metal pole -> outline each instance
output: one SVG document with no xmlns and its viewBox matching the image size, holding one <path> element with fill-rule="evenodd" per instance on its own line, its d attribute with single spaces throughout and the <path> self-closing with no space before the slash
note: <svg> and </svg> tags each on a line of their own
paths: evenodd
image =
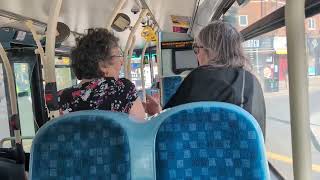
<svg viewBox="0 0 320 180">
<path fill-rule="evenodd" d="M 153 84 L 154 80 L 154 64 L 152 55 L 151 51 L 152 52 L 150 48 L 149 55 L 150 58 L 149 63 L 150 69 L 151 81 Z"/>
<path fill-rule="evenodd" d="M 8 81 L 9 96 L 11 109 L 12 113 L 12 115 L 14 115 L 18 114 L 18 111 L 17 107 L 18 107 L 16 95 L 16 90 L 14 82 L 14 73 L 10 64 L 10 62 L 8 58 L 7 54 L 1 43 L 0 44 L 0 54 L 5 70 Z"/>
<path fill-rule="evenodd" d="M 157 33 L 158 39 L 156 49 L 157 47 L 157 63 L 158 75 L 160 86 L 160 104 L 164 106 L 162 98 L 163 96 L 163 86 L 162 81 L 163 79 L 162 63 L 162 54 L 161 45 L 162 39 L 162 35 L 161 31 L 158 31 Z"/>
<path fill-rule="evenodd" d="M 307 70 L 308 64 L 306 60 L 305 31 L 305 8 L 304 10 L 305 0 L 291 0 L 286 2 L 285 13 L 287 35 L 288 53 L 289 85 L 290 105 L 291 125 L 292 147 L 294 178 L 297 180 L 311 180 L 311 157 L 310 134 L 309 105 L 308 85 Z"/>
<path fill-rule="evenodd" d="M 46 62 L 47 66 L 44 67 L 46 73 L 45 74 L 45 78 L 46 82 L 56 82 L 55 69 L 55 60 L 54 62 L 55 56 L 55 46 L 56 32 L 58 19 L 62 3 L 62 0 L 56 0 L 51 3 L 51 7 L 49 15 L 48 26 L 46 34 L 46 49 L 45 56 L 47 61 Z"/>
<path fill-rule="evenodd" d="M 33 25 L 33 21 L 29 20 L 28 19 L 25 23 L 26 26 L 28 27 L 32 34 L 35 42 L 36 42 L 37 47 L 38 47 L 36 51 L 36 54 L 39 53 L 41 61 L 41 63 L 43 66 L 47 66 L 44 64 L 46 63 L 45 60 L 45 54 L 44 50 L 40 41 L 40 35 L 38 35 Z"/>
<path fill-rule="evenodd" d="M 145 85 L 144 70 L 144 62 L 146 51 L 148 47 L 149 42 L 146 42 L 144 47 L 142 51 L 140 66 L 141 74 L 141 82 L 142 88 L 143 98 L 143 102 L 146 102 L 146 94 Z"/>
<path fill-rule="evenodd" d="M 256 48 L 256 68 L 258 75 L 260 73 L 259 68 L 259 50 L 260 49 Z"/>
<path fill-rule="evenodd" d="M 55 46 L 56 34 L 57 24 L 62 4 L 62 0 L 53 0 L 51 4 L 50 12 L 49 13 L 48 26 L 46 34 L 46 38 L 45 61 L 44 71 L 45 73 L 44 75 L 46 84 L 45 91 L 50 91 L 55 95 L 53 96 L 57 96 L 56 78 L 55 71 Z M 49 112 L 49 118 L 54 118 L 59 116 L 59 112 L 57 110 L 54 110 Z M 53 104 L 57 105 L 57 101 L 57 97 L 54 97 L 54 98 L 56 102 Z M 54 107 L 54 109 L 58 108 Z"/>
<path fill-rule="evenodd" d="M 133 53 L 136 41 L 136 36 L 134 35 L 132 39 L 131 45 L 129 51 L 129 57 L 126 59 L 126 63 L 130 64 L 128 66 L 130 65 L 130 69 L 128 69 L 127 75 L 129 76 L 125 78 L 129 79 L 130 81 L 132 80 L 131 67 L 133 65 L 131 65 Z"/>
<path fill-rule="evenodd" d="M 124 58 L 126 63 L 124 64 L 126 65 L 125 70 L 125 77 L 128 78 L 129 78 L 129 73 L 131 73 L 131 62 L 129 62 L 128 57 L 128 52 L 132 42 L 133 36 L 134 36 L 144 17 L 147 15 L 148 11 L 147 9 L 143 9 L 139 16 L 139 17 L 135 24 L 132 28 L 127 41 L 124 52 Z"/>
<path fill-rule="evenodd" d="M 149 55 L 150 59 L 149 63 L 150 61 L 150 65 L 151 81 L 152 83 L 155 82 L 155 76 L 154 67 L 154 63 L 156 63 L 156 59 L 155 58 L 153 62 L 152 52 L 151 54 L 152 50 L 150 48 Z M 158 49 L 158 37 L 156 38 L 157 40 L 152 45 L 156 46 L 156 56 L 154 57 L 157 57 Z M 157 33 L 159 29 L 159 28 L 157 25 L 154 29 L 154 33 L 155 31 L 157 36 L 158 36 Z"/>
<path fill-rule="evenodd" d="M 15 81 L 14 82 L 15 77 L 14 72 L 12 68 L 6 52 L 1 43 L 0 44 L 0 54 L 4 67 L 6 74 L 8 84 L 9 96 L 11 110 L 11 114 L 9 117 L 10 124 L 12 127 L 15 133 L 21 128 L 20 125 L 20 119 L 18 111 L 18 103 L 16 94 Z"/>
</svg>

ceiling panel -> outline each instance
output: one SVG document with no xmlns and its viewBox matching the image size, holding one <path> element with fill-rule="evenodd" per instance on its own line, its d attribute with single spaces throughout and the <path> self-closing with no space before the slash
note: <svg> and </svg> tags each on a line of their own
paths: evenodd
<svg viewBox="0 0 320 180">
<path fill-rule="evenodd" d="M 118 1 L 119 0 L 64 0 L 60 12 L 59 21 L 64 23 L 68 25 L 72 31 L 83 34 L 88 28 L 97 27 L 105 27 L 110 19 L 112 14 L 112 12 Z M 25 17 L 34 19 L 41 22 L 46 23 L 48 20 L 49 13 L 52 0 L 0 0 L 0 9 L 9 12 Z M 121 11 L 129 15 L 131 19 L 131 26 L 133 26 L 140 14 L 134 14 L 130 11 L 132 7 L 137 4 L 137 0 L 127 0 L 123 7 Z M 21 29 L 26 29 L 23 24 L 17 21 L 6 18 L 0 17 L 0 26 L 2 27 L 6 26 L 15 27 Z M 124 47 L 130 32 L 129 30 L 124 31 L 126 32 L 115 33 L 120 39 L 120 43 L 122 47 Z M 137 41 L 138 47 L 142 47 L 144 44 L 143 40 L 139 37 L 142 30 L 140 27 L 137 32 Z M 70 36 L 70 38 L 63 44 L 70 46 L 74 46 L 74 36 Z M 43 33 L 45 28 L 45 26 L 41 27 L 37 27 L 37 30 Z"/>
<path fill-rule="evenodd" d="M 66 23 L 72 31 L 83 33 L 85 29 L 87 29 L 90 27 L 102 27 L 106 26 L 107 22 L 111 15 L 113 9 L 116 4 L 117 0 L 64 0 L 62 6 L 60 14 L 59 21 Z M 48 20 L 49 13 L 52 0 L 0 0 L 0 9 L 31 18 L 38 20 L 38 21 L 47 22 Z"/>
<path fill-rule="evenodd" d="M 62 6 L 60 14 L 59 21 L 63 22 L 69 26 L 71 30 L 80 33 L 84 33 L 86 29 L 93 27 L 105 27 L 112 14 L 113 9 L 119 0 L 64 0 Z M 155 17 L 162 31 L 172 32 L 172 22 L 170 16 L 171 15 L 185 16 L 192 17 L 194 12 L 197 0 L 145 0 Z M 52 0 L 0 0 L 0 9 L 34 19 L 43 22 L 47 22 L 50 8 Z M 128 0 L 121 11 L 129 15 L 133 26 L 140 14 L 134 14 L 131 12 L 131 8 L 140 0 Z M 127 30 L 121 33 L 115 33 L 120 38 L 121 46 L 124 47 L 130 32 L 131 31 Z M 137 32 L 137 47 L 141 48 L 144 44 L 144 42 L 140 35 L 142 28 L 140 27 Z M 19 26 L 19 24 L 13 21 L 3 20 L 0 17 L 0 26 L 8 23 L 15 26 Z M 66 44 L 71 46 L 74 45 L 74 37 L 70 37 Z M 43 27 L 38 30 L 43 31 L 44 27 Z"/>
<path fill-rule="evenodd" d="M 192 35 L 195 36 L 199 33 L 200 30 L 210 22 L 211 18 L 218 7 L 218 5 L 224 0 L 200 0 L 199 6 L 197 11 L 192 29 Z"/>
<path fill-rule="evenodd" d="M 171 15 L 183 16 L 192 17 L 193 15 L 194 10 L 195 6 L 197 0 L 145 0 L 154 15 L 156 20 L 159 24 L 162 31 L 168 32 L 172 32 L 172 26 Z"/>
</svg>

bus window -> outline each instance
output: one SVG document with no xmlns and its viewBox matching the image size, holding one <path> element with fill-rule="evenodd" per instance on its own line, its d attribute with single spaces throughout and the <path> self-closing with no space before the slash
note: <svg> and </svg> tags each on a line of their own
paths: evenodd
<svg viewBox="0 0 320 180">
<path fill-rule="evenodd" d="M 259 79 L 264 90 L 267 114 L 266 144 L 268 155 L 268 159 L 283 176 L 287 179 L 293 179 L 293 172 L 292 163 L 285 160 L 292 160 L 291 130 L 290 121 L 289 86 L 286 31 L 284 27 L 258 37 L 253 38 L 243 43 L 244 48 L 247 56 L 250 60 L 252 64 L 253 71 Z M 320 179 L 320 172 L 317 168 L 320 164 L 320 110 L 318 104 L 320 97 L 320 31 L 320 15 L 305 19 L 307 58 L 305 62 L 308 66 L 310 118 L 311 140 L 312 144 L 311 148 L 313 165 L 312 174 L 314 179 Z"/>
<path fill-rule="evenodd" d="M 70 87 L 73 85 L 74 85 L 71 77 L 71 69 L 66 67 L 64 68 L 56 68 L 56 75 L 57 79 L 56 77 L 57 85 L 57 90 L 59 90 Z"/>
<path fill-rule="evenodd" d="M 6 95 L 4 81 L 4 75 L 3 66 L 1 62 L 0 65 L 0 139 L 7 138 L 5 137 L 10 137 L 9 124 L 8 117 L 8 113 Z M 10 144 L 6 143 L 5 146 L 6 147 L 11 146 Z"/>
<path fill-rule="evenodd" d="M 292 152 L 290 107 L 289 98 L 288 66 L 286 32 L 286 27 L 283 27 L 276 30 L 248 40 L 242 44 L 247 57 L 250 61 L 252 65 L 252 71 L 258 78 L 264 91 L 266 107 L 266 146 L 269 161 L 285 179 L 293 179 Z M 283 8 L 286 3 L 286 0 L 280 0 L 276 1 L 250 1 L 245 5 L 240 7 L 236 2 L 230 10 L 223 16 L 223 20 L 231 23 L 240 31 L 280 8 Z M 318 172 L 313 171 L 313 173 L 319 180 L 320 176 Z M 320 164 L 320 159 L 316 158 L 314 162 L 316 164 Z M 317 107 L 316 103 L 310 106 Z M 312 153 L 317 151 L 313 148 Z M 308 68 L 312 71 L 313 71 L 313 68 Z M 315 154 L 313 154 L 313 158 L 315 158 Z"/>
<path fill-rule="evenodd" d="M 158 64 L 157 55 L 153 55 L 151 61 L 152 59 L 153 64 L 152 62 L 153 72 L 153 78 L 156 79 L 159 75 L 158 70 L 158 66 L 157 62 Z"/>
<path fill-rule="evenodd" d="M 313 167 L 320 165 L 320 111 L 318 103 L 320 99 L 320 14 L 318 14 L 305 20 L 306 44 L 307 52 L 307 56 L 306 63 L 308 63 L 309 90 L 309 106 L 310 118 L 311 140 L 312 156 L 313 170 L 312 168 L 313 175 L 313 179 L 320 179 L 320 170 Z"/>
<path fill-rule="evenodd" d="M 258 1 L 249 1 L 246 5 L 239 7 L 238 3 L 236 1 L 233 5 L 224 16 L 224 20 L 229 22 L 231 23 L 240 30 L 241 30 L 247 27 L 275 11 L 285 6 L 286 2 L 286 0 L 277 0 L 265 1 L 262 0 Z"/>
<path fill-rule="evenodd" d="M 141 76 L 141 71 L 140 66 L 141 68 L 140 58 L 132 58 L 132 67 L 131 71 L 132 81 L 135 85 L 138 90 L 142 89 Z M 149 62 L 144 64 L 144 74 L 145 84 L 145 88 L 150 88 L 152 86 L 151 77 L 151 70 L 150 66 L 149 61 L 145 61 L 145 62 Z M 148 58 L 147 56 L 146 58 Z"/>
<path fill-rule="evenodd" d="M 64 89 L 72 86 L 76 84 L 76 80 L 72 73 L 72 71 L 70 65 L 70 59 L 67 57 L 56 57 L 55 60 L 56 73 L 57 89 L 58 90 Z"/>
<path fill-rule="evenodd" d="M 289 91 L 288 82 L 288 78 L 286 33 L 285 28 L 281 28 L 272 32 L 249 40 L 243 43 L 243 45 L 247 57 L 250 61 L 252 65 L 252 71 L 259 80 L 264 92 L 266 107 L 266 146 L 269 160 L 285 179 L 293 179 L 293 168 L 292 164 L 282 160 L 285 159 L 292 159 L 291 131 L 290 116 Z"/>
<path fill-rule="evenodd" d="M 30 75 L 32 70 L 29 65 L 28 63 L 14 63 L 14 71 L 15 75 L 16 87 L 18 97 L 17 98 L 19 111 L 21 132 L 22 136 L 34 136 L 35 134 L 34 119 L 32 98 L 31 97 L 30 79 L 31 79 Z M 30 150 L 31 146 L 31 142 L 27 141 L 23 141 L 24 148 L 27 152 Z"/>
</svg>

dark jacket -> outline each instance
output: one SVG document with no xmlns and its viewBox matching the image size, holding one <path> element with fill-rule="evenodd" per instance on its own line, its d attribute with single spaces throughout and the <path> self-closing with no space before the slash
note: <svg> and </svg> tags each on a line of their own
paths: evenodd
<svg viewBox="0 0 320 180">
<path fill-rule="evenodd" d="M 164 109 L 176 106 L 187 103 L 203 101 L 214 101 L 231 103 L 240 106 L 242 99 L 242 92 L 244 92 L 243 107 L 244 109 L 253 115 L 258 122 L 261 128 L 264 135 L 265 135 L 266 114 L 265 103 L 262 89 L 256 77 L 251 73 L 240 68 L 236 69 L 230 68 L 218 68 L 210 66 L 201 66 L 192 71 L 184 80 L 181 85 L 178 89 L 176 93 L 169 101 L 165 106 Z M 245 72 L 245 85 L 243 86 L 243 72 Z M 242 87 L 244 86 L 244 91 L 242 91 Z"/>
</svg>

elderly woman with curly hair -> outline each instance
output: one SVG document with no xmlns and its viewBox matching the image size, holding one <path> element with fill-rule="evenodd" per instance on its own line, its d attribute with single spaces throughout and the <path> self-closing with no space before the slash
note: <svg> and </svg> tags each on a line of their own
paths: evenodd
<svg viewBox="0 0 320 180">
<path fill-rule="evenodd" d="M 138 98 L 136 89 L 134 84 L 127 79 L 123 78 L 119 78 L 119 74 L 124 61 L 123 55 L 118 43 L 119 39 L 107 30 L 101 28 L 89 29 L 88 34 L 78 40 L 76 47 L 71 51 L 72 68 L 76 76 L 81 81 L 78 85 L 59 91 L 59 98 L 60 114 L 64 114 L 77 111 L 94 109 L 115 111 L 127 113 L 140 120 L 144 119 L 145 113 L 140 99 Z"/>
</svg>

